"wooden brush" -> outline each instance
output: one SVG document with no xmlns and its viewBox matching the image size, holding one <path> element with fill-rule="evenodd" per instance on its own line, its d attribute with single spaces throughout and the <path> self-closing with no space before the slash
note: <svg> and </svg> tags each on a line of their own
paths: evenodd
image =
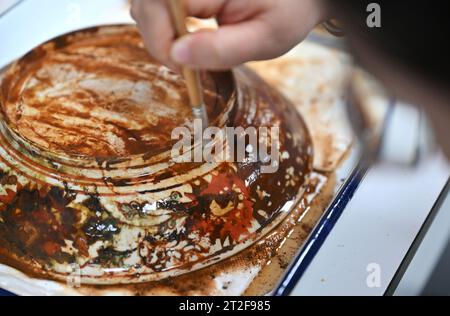
<svg viewBox="0 0 450 316">
<path fill-rule="evenodd" d="M 199 72 L 185 66 L 181 69 L 186 82 L 191 106 L 192 106 L 193 114 L 195 119 L 201 119 L 203 129 L 205 129 L 209 124 L 204 102 L 202 85 Z M 179 38 L 189 33 L 186 26 L 186 17 L 187 17 L 185 5 L 183 0 L 168 0 L 168 3 L 177 35 Z"/>
</svg>

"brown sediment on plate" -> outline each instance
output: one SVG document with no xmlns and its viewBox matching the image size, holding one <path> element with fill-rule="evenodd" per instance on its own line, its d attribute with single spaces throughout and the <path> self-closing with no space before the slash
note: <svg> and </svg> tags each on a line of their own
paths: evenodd
<svg viewBox="0 0 450 316">
<path fill-rule="evenodd" d="M 263 295 L 269 293 L 276 284 L 298 250 L 308 236 L 331 199 L 335 185 L 334 173 L 315 179 L 308 187 L 305 198 L 300 201 L 298 207 L 281 223 L 257 244 L 230 258 L 206 268 L 180 276 L 166 279 L 161 281 L 137 284 L 126 284 L 102 286 L 86 285 L 70 288 L 77 283 L 61 284 L 83 295 L 106 295 L 110 294 L 137 295 L 223 295 L 228 294 L 230 290 L 232 295 L 244 293 L 244 295 Z M 28 265 L 22 263 L 18 260 L 10 260 L 2 263 L 18 268 L 32 278 L 43 278 L 42 271 L 30 270 Z M 241 285 L 238 290 L 234 289 L 236 283 L 251 284 L 247 289 Z M 254 279 L 247 281 L 246 276 Z M 227 275 L 232 277 L 227 280 Z M 1 254 L 5 258 L 9 257 Z M 51 278 L 50 274 L 47 278 Z"/>
<path fill-rule="evenodd" d="M 142 296 L 151 295 L 179 295 L 183 296 L 198 295 L 238 295 L 242 294 L 251 296 L 268 294 L 274 287 L 302 244 L 308 236 L 332 198 L 335 185 L 335 174 L 329 174 L 325 176 L 319 174 L 308 187 L 305 198 L 300 201 L 298 207 L 273 230 L 256 244 L 246 249 L 234 256 L 206 268 L 183 275 L 155 282 L 128 285 L 100 286 L 83 285 L 75 290 L 81 295 L 104 295 L 109 294 L 138 295 Z"/>
<path fill-rule="evenodd" d="M 119 33 L 108 33 L 96 35 L 94 39 L 86 36 L 67 36 L 35 49 L 15 65 L 17 71 L 9 72 L 2 83 L 2 110 L 5 118 L 16 132 L 31 142 L 53 151 L 61 153 L 102 158 L 121 157 L 143 153 L 154 154 L 168 149 L 173 144 L 170 138 L 173 128 L 185 125 L 192 116 L 184 83 L 180 76 L 153 62 L 142 45 L 141 38 L 137 32 Z M 209 116 L 213 122 L 225 105 L 224 100 L 217 92 L 216 83 L 212 77 L 205 75 L 203 81 L 205 88 L 205 101 L 208 106 Z"/>
<path fill-rule="evenodd" d="M 164 280 L 216 264 L 251 246 L 281 223 L 304 195 L 311 175 L 313 155 L 310 136 L 303 121 L 291 103 L 250 70 L 241 67 L 232 72 L 204 74 L 207 109 L 213 125 L 220 127 L 279 127 L 280 159 L 277 173 L 262 174 L 263 161 L 252 162 L 247 151 L 244 162 L 176 163 L 172 158 L 170 150 L 174 142 L 170 137 L 171 130 L 180 125 L 190 128 L 190 111 L 182 78 L 149 58 L 136 28 L 132 26 L 109 26 L 80 31 L 60 37 L 40 46 L 13 65 L 6 73 L 0 88 L 1 118 L 0 127 L 0 166 L 2 182 L 0 186 L 0 261 L 24 271 L 36 273 L 42 277 L 64 281 L 78 271 L 83 284 L 125 284 Z M 271 137 L 267 136 L 263 146 L 270 152 Z"/>
<path fill-rule="evenodd" d="M 354 140 L 353 133 L 349 125 L 346 110 L 346 99 L 348 83 L 350 79 L 353 67 L 348 56 L 341 51 L 326 49 L 317 45 L 303 42 L 286 55 L 274 60 L 250 63 L 250 67 L 260 75 L 269 83 L 288 98 L 302 115 L 311 134 L 315 153 L 314 158 L 314 169 L 326 172 L 332 172 L 337 169 L 346 153 L 352 145 Z"/>
<path fill-rule="evenodd" d="M 257 276 L 246 290 L 243 295 L 251 296 L 267 294 L 274 290 L 276 286 L 280 281 L 282 276 L 307 238 L 308 238 L 334 196 L 336 184 L 336 173 L 328 173 L 321 189 L 317 196 L 313 198 L 306 211 L 296 213 L 300 215 L 296 220 L 296 224 L 283 232 L 284 240 L 278 247 L 276 253 L 261 270 Z"/>
</svg>

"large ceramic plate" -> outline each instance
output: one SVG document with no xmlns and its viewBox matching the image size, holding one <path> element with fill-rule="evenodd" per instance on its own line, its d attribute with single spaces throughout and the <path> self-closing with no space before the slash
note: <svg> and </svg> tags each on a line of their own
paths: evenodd
<svg viewBox="0 0 450 316">
<path fill-rule="evenodd" d="M 298 106 L 300 111 L 307 118 L 308 128 L 314 130 L 313 137 L 314 146 L 316 150 L 314 165 L 315 169 L 327 172 L 335 169 L 339 165 L 340 159 L 347 152 L 352 140 L 345 128 L 345 123 L 341 123 L 342 113 L 338 110 L 343 108 L 338 105 L 339 84 L 332 80 L 333 75 L 346 73 L 335 64 L 333 60 L 341 59 L 340 53 L 330 51 L 312 44 L 305 43 L 300 59 L 309 61 L 304 64 L 305 68 L 300 68 L 297 73 L 292 70 L 292 64 L 288 67 L 281 68 L 274 64 L 264 64 L 265 72 L 261 70 L 260 74 L 275 78 L 272 73 L 281 69 L 290 70 L 285 77 L 295 88 L 289 87 L 289 91 L 285 88 L 284 93 L 290 97 Z M 58 285 L 51 282 L 41 281 L 32 281 L 36 287 L 28 292 L 20 284 L 24 276 L 19 273 L 14 274 L 11 269 L 5 269 L 5 275 L 10 275 L 9 281 L 5 283 L 2 278 L 2 284 L 17 293 L 24 294 L 38 293 L 42 290 L 46 294 L 64 293 Z M 318 118 L 314 113 L 314 106 L 310 106 L 314 97 L 315 89 L 321 85 L 333 83 L 334 90 L 329 84 L 324 93 L 315 95 L 323 98 L 330 97 L 334 100 L 328 107 L 326 111 L 320 111 L 327 114 Z M 339 168 L 339 178 L 347 178 L 354 165 L 354 161 L 347 160 L 347 166 Z M 335 122 L 330 124 L 330 116 L 336 117 Z M 309 87 L 304 84 L 306 78 L 309 78 Z M 331 152 L 324 149 L 334 148 Z M 296 100 L 295 96 L 302 96 Z M 318 126 L 327 126 L 324 129 Z M 338 137 L 329 137 L 333 134 Z M 320 105 L 323 100 L 318 100 Z M 317 76 L 311 76 L 314 72 Z M 295 52 L 291 57 L 296 56 Z"/>
</svg>

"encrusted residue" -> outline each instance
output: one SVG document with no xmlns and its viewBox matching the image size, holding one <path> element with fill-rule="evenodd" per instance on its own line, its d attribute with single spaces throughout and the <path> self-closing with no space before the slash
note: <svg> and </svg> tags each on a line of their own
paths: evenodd
<svg viewBox="0 0 450 316">
<path fill-rule="evenodd" d="M 80 284 L 103 285 L 113 292 L 113 284 L 134 284 L 139 283 L 172 284 L 175 277 L 194 287 L 195 277 L 190 272 L 212 266 L 223 267 L 220 262 L 242 251 L 249 259 L 267 258 L 276 249 L 281 237 L 262 239 L 290 216 L 314 186 L 311 178 L 313 153 L 310 136 L 303 121 L 292 104 L 253 72 L 243 67 L 228 73 L 203 74 L 207 107 L 211 122 L 221 128 L 228 126 L 278 127 L 280 131 L 280 158 L 278 171 L 273 174 L 261 173 L 262 161 L 254 162 L 247 157 L 243 162 L 189 163 L 175 163 L 169 154 L 174 141 L 170 139 L 172 128 L 188 125 L 191 118 L 183 79 L 152 60 L 147 54 L 137 30 L 131 26 L 113 26 L 89 29 L 63 36 L 37 48 L 13 65 L 6 73 L 0 87 L 1 116 L 0 133 L 0 261 L 36 277 L 66 281 L 78 272 Z"/>
</svg>

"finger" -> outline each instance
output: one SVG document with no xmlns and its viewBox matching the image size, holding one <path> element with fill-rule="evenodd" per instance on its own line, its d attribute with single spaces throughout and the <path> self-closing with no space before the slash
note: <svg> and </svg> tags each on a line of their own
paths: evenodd
<svg viewBox="0 0 450 316">
<path fill-rule="evenodd" d="M 227 0 L 185 0 L 185 5 L 188 15 L 199 18 L 210 18 L 215 16 L 220 13 L 226 4 Z"/>
<path fill-rule="evenodd" d="M 273 33 L 262 20 L 256 19 L 236 24 L 223 26 L 218 31 L 206 31 L 188 35 L 176 41 L 171 50 L 171 57 L 174 62 L 196 68 L 203 68 L 213 70 L 218 70 L 227 69 L 248 61 L 266 59 L 272 58 L 284 53 L 287 48 L 278 46 L 273 44 L 276 40 Z"/>
<path fill-rule="evenodd" d="M 165 0 L 135 0 L 132 5 L 131 14 L 136 21 L 143 38 L 146 47 L 155 59 L 162 63 L 173 67 L 170 57 L 170 50 L 175 38 L 175 33 L 172 25 L 170 16 L 166 6 Z"/>
</svg>

